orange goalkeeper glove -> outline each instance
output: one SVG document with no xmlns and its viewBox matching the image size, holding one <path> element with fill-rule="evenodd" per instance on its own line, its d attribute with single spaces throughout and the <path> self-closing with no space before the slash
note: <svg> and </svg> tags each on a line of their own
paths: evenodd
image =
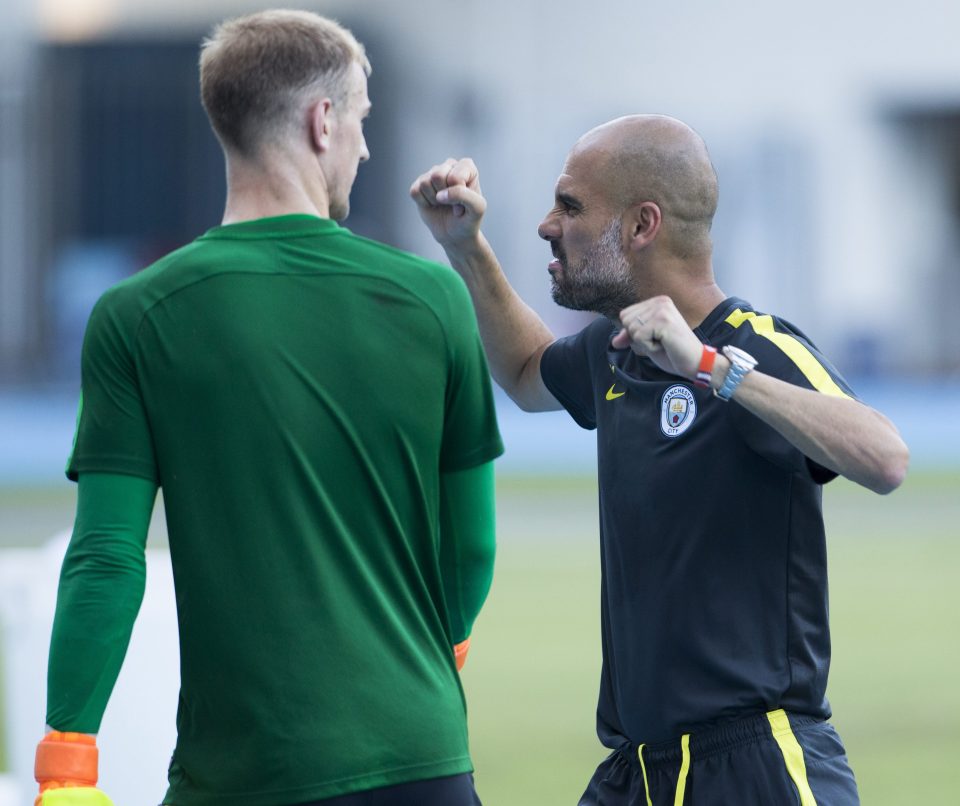
<svg viewBox="0 0 960 806">
<path fill-rule="evenodd" d="M 465 663 L 470 644 L 470 639 L 468 636 L 465 640 L 453 646 L 456 667 L 458 671 L 462 670 Z"/>
<path fill-rule="evenodd" d="M 40 791 L 33 806 L 113 806 L 112 801 L 96 785 L 98 778 L 98 753 L 95 736 L 83 733 L 50 731 L 38 745 L 35 760 L 35 778 L 40 786 Z"/>
</svg>

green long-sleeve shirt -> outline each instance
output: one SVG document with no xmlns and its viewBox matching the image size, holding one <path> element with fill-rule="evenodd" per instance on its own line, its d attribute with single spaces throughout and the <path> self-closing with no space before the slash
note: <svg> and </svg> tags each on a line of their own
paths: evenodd
<svg viewBox="0 0 960 806">
<path fill-rule="evenodd" d="M 353 235 L 333 222 L 309 216 L 288 216 L 218 227 L 106 293 L 95 308 L 86 332 L 82 366 L 83 404 L 68 474 L 81 482 L 78 529 L 66 560 L 51 657 L 50 718 L 52 727 L 96 730 L 142 591 L 143 528 L 116 530 L 114 506 L 129 496 L 152 502 L 155 487 L 162 486 L 176 594 L 181 668 L 177 742 L 169 772 L 168 803 L 242 806 L 305 802 L 365 789 L 469 771 L 465 705 L 450 646 L 466 634 L 489 584 L 492 526 L 489 463 L 502 451 L 485 362 L 467 289 L 452 270 Z M 136 490 L 88 495 L 91 479 L 99 474 L 134 477 Z M 460 487 L 482 515 L 450 506 Z M 142 505 L 130 520 L 143 525 L 150 507 Z"/>
</svg>

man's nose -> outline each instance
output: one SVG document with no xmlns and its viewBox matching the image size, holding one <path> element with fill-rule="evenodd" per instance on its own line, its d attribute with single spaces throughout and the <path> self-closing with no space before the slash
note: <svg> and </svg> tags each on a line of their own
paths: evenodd
<svg viewBox="0 0 960 806">
<path fill-rule="evenodd" d="M 559 228 L 554 218 L 548 214 L 539 225 L 537 231 L 540 238 L 547 241 L 552 241 L 558 239 L 560 235 Z"/>
</svg>

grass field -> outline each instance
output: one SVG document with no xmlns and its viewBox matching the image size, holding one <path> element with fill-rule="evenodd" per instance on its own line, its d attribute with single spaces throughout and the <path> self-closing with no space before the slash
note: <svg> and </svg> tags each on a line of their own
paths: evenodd
<svg viewBox="0 0 960 806">
<path fill-rule="evenodd" d="M 960 690 L 954 682 L 960 663 L 960 538 L 960 473 L 914 473 L 892 497 L 878 497 L 841 480 L 827 487 L 824 498 L 829 534 L 834 659 L 829 692 L 837 726 L 846 743 L 866 806 L 936 806 L 956 803 L 960 784 Z M 597 763 L 605 754 L 594 736 L 594 713 L 599 671 L 599 582 L 595 485 L 592 478 L 504 478 L 498 485 L 499 555 L 493 590 L 475 629 L 471 655 L 464 673 L 478 789 L 487 806 L 556 806 L 574 803 Z M 0 490 L 0 547 L 30 545 L 71 524 L 74 490 L 66 484 L 51 491 Z M 162 521 L 157 519 L 152 540 L 163 540 Z"/>
</svg>

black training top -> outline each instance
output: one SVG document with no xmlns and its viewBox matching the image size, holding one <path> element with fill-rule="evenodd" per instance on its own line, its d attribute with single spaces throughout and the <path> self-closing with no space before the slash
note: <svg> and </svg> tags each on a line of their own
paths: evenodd
<svg viewBox="0 0 960 806">
<path fill-rule="evenodd" d="M 649 359 L 609 345 L 618 328 L 601 317 L 575 335 L 556 341 L 542 356 L 541 373 L 546 385 L 582 428 L 597 429 L 601 534 L 603 667 L 598 708 L 598 735 L 607 747 L 663 741 L 745 715 L 777 709 L 829 717 L 825 692 L 830 656 L 827 597 L 827 568 L 820 485 L 836 475 L 808 460 L 783 437 L 734 401 L 725 402 L 688 381 L 661 371 Z M 739 346 L 758 360 L 758 371 L 825 394 L 853 396 L 844 380 L 803 334 L 784 320 L 755 312 L 746 301 L 730 297 L 713 311 L 695 332 L 705 344 Z"/>
</svg>

